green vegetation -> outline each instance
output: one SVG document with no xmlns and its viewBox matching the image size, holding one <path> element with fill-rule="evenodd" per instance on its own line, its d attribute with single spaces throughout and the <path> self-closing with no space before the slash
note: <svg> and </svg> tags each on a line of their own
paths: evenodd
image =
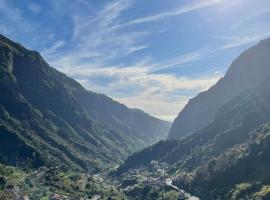
<svg viewBox="0 0 270 200">
<path fill-rule="evenodd" d="M 270 68 L 265 65 L 268 61 L 264 56 L 269 52 L 262 52 L 261 57 L 257 52 L 253 52 L 258 48 L 252 48 L 250 51 L 256 55 L 253 59 L 259 59 L 258 63 L 264 63 L 263 67 L 252 64 L 252 71 L 258 70 L 256 79 L 247 79 L 251 86 L 250 90 L 243 91 L 239 91 L 238 95 L 233 98 L 220 108 L 219 108 L 211 122 L 205 127 L 185 138 L 176 140 L 169 140 L 158 143 L 135 154 L 131 155 L 123 165 L 118 170 L 119 174 L 124 173 L 129 173 L 130 170 L 138 168 L 149 168 L 150 163 L 154 160 L 159 163 L 168 163 L 170 167 L 166 172 L 172 176 L 177 177 L 175 185 L 189 193 L 198 195 L 202 199 L 210 200 L 237 199 L 267 199 L 270 180 L 269 170 L 270 168 L 270 162 L 269 158 L 270 152 L 270 124 L 270 97 L 269 93 L 270 87 L 270 79 L 263 76 L 261 80 L 258 74 L 265 73 Z M 269 40 L 259 43 L 259 49 L 269 48 Z M 246 55 L 238 58 L 237 63 L 245 63 Z M 236 69 L 230 69 L 231 74 Z M 219 90 L 219 94 L 225 91 Z M 259 60 L 261 58 L 266 59 L 263 61 Z M 229 76 L 236 76 L 234 73 Z M 206 95 L 205 93 L 199 96 Z"/>
<path fill-rule="evenodd" d="M 105 200 L 109 199 L 126 200 L 125 196 L 114 187 L 109 185 L 109 183 L 104 181 L 97 176 L 92 176 L 87 174 L 65 171 L 55 168 L 48 168 L 42 167 L 35 171 L 23 171 L 19 169 L 12 167 L 8 166 L 0 165 L 0 176 L 4 178 L 7 182 L 1 187 L 0 194 L 0 199 L 4 198 L 6 200 L 12 200 L 16 197 L 20 197 L 25 196 L 32 200 L 48 199 L 56 194 L 70 199 L 86 198 L 90 199 L 95 196 L 99 196 L 101 200 L 103 199 Z"/>
<path fill-rule="evenodd" d="M 48 65 L 38 52 L 28 50 L 21 46 L 0 35 L 0 89 L 1 93 L 0 100 L 0 162 L 10 165 L 28 169 L 33 167 L 37 168 L 44 165 L 49 167 L 60 166 L 64 168 L 95 173 L 112 168 L 122 161 L 131 153 L 165 138 L 171 124 L 155 118 L 139 110 L 128 108 L 104 95 L 93 93 L 86 90 L 77 82 L 54 69 Z"/>
<path fill-rule="evenodd" d="M 236 185 L 234 190 L 233 191 L 231 195 L 231 199 L 234 200 L 240 199 L 242 197 L 246 195 L 248 190 L 250 190 L 251 187 L 252 189 L 252 185 L 249 183 L 244 183 Z"/>
<path fill-rule="evenodd" d="M 267 186 L 263 186 L 260 191 L 254 194 L 254 198 L 257 199 L 259 199 L 266 200 L 270 198 L 270 187 L 269 185 Z"/>
<path fill-rule="evenodd" d="M 265 52 L 256 53 L 269 46 L 269 40 L 265 41 L 240 56 L 232 66 L 240 65 L 241 67 L 232 67 L 224 79 L 207 92 L 199 95 L 196 99 L 203 99 L 194 110 L 190 108 L 196 100 L 191 101 L 186 108 L 193 110 L 184 122 L 193 116 L 196 121 L 205 113 L 211 110 L 204 120 L 195 122 L 194 130 L 190 130 L 190 124 L 181 131 L 189 130 L 194 133 L 182 139 L 163 140 L 171 124 L 152 117 L 142 111 L 128 108 L 103 95 L 93 93 L 86 90 L 78 83 L 49 66 L 43 59 L 38 52 L 30 51 L 0 35 L 0 164 L 0 199 L 19 199 L 25 196 L 32 200 L 47 200 L 56 197 L 71 199 L 83 198 L 87 199 L 114 200 L 175 200 L 188 198 L 189 194 L 194 194 L 205 200 L 246 199 L 266 200 L 270 198 L 270 92 L 270 79 L 266 78 L 269 67 Z M 243 76 L 245 80 L 235 81 L 245 63 L 251 71 Z M 257 55 L 258 63 L 263 67 L 254 69 L 254 62 L 248 63 L 250 53 L 254 53 L 253 60 Z M 228 94 L 230 83 L 241 84 Z M 113 168 L 128 158 L 115 172 Z M 209 99 L 208 94 L 216 101 L 213 105 Z M 173 135 L 177 133 L 178 125 L 173 128 Z M 148 145 L 152 145 L 145 149 L 139 150 Z M 266 59 L 265 63 L 259 59 Z"/>
<path fill-rule="evenodd" d="M 169 190 L 164 187 L 160 187 L 162 188 L 141 184 L 139 184 L 131 190 L 125 193 L 127 194 L 128 199 L 133 200 L 142 200 L 140 199 L 149 200 L 176 200 L 180 199 L 180 197 L 179 192 L 178 192 L 174 190 Z"/>
<path fill-rule="evenodd" d="M 269 171 L 270 164 L 268 155 L 270 151 L 270 125 L 262 125 L 249 140 L 248 142 L 244 143 L 240 146 L 236 146 L 217 157 L 210 160 L 205 164 L 197 168 L 194 172 L 192 178 L 189 183 L 189 189 L 195 191 L 200 192 L 202 198 L 218 196 L 221 198 L 238 199 L 244 198 L 245 196 L 250 197 L 254 197 L 255 193 L 261 190 L 261 187 L 268 184 L 270 180 Z"/>
</svg>

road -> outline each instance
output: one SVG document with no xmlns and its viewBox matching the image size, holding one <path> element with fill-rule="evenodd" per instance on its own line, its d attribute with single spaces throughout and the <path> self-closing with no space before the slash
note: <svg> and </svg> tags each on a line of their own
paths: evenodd
<svg viewBox="0 0 270 200">
<path fill-rule="evenodd" d="M 97 200 L 101 198 L 101 196 L 100 195 L 96 195 L 90 200 Z"/>
<path fill-rule="evenodd" d="M 176 186 L 171 183 L 173 182 L 172 179 L 168 178 L 169 179 L 166 179 L 165 183 L 166 185 L 171 187 L 177 190 L 178 192 L 179 190 L 179 193 L 183 194 L 184 198 L 184 199 L 193 200 L 201 200 L 197 197 L 195 197 L 191 195 L 190 194 L 185 192 L 185 191 L 180 189 Z"/>
</svg>

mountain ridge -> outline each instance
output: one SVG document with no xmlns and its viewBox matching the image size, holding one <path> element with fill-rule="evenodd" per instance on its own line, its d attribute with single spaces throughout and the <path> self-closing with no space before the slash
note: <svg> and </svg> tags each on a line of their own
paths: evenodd
<svg viewBox="0 0 270 200">
<path fill-rule="evenodd" d="M 17 152 L 19 165 L 23 165 L 19 161 L 23 159 L 33 163 L 43 163 L 47 165 L 52 165 L 56 163 L 61 163 L 67 167 L 91 170 L 98 170 L 105 167 L 101 165 L 109 165 L 118 163 L 129 154 L 134 151 L 156 142 L 166 136 L 171 123 L 155 118 L 144 112 L 137 109 L 131 109 L 102 94 L 98 94 L 85 90 L 79 83 L 53 68 L 47 63 L 37 51 L 31 51 L 1 35 L 0 36 L 0 89 L 1 93 L 0 102 L 1 113 L 0 124 L 3 130 L 11 137 L 17 137 L 21 142 L 22 150 Z M 15 162 L 9 162 L 10 154 L 0 156 L 0 160 L 4 163 L 15 165 Z M 29 148 L 33 150 L 33 154 L 41 156 L 32 156 L 31 153 L 24 157 L 23 152 L 27 152 Z M 12 149 L 12 147 L 6 144 L 0 148 Z M 143 117 L 144 123 L 140 123 Z M 112 163 L 112 159 L 115 159 L 115 163 Z"/>
<path fill-rule="evenodd" d="M 210 157 L 214 157 L 219 155 L 227 149 L 244 142 L 250 137 L 250 132 L 259 126 L 270 121 L 270 97 L 268 93 L 270 86 L 270 73 L 268 73 L 268 77 L 259 85 L 252 89 L 243 91 L 237 96 L 232 99 L 218 110 L 213 121 L 205 127 L 194 133 L 181 139 L 170 139 L 156 144 L 132 155 L 126 161 L 118 170 L 121 173 L 134 168 L 147 165 L 153 160 L 169 163 L 172 166 L 177 170 L 177 168 L 184 168 L 188 171 L 191 171 Z"/>
<path fill-rule="evenodd" d="M 257 86 L 268 77 L 270 60 L 267 52 L 270 50 L 270 39 L 266 39 L 261 41 L 256 45 L 243 52 L 237 59 L 233 61 L 225 76 L 222 78 L 213 86 L 208 90 L 199 94 L 188 102 L 188 103 L 174 121 L 171 129 L 167 138 L 182 138 L 195 132 L 207 126 L 214 118 L 218 110 L 226 103 L 246 90 L 252 89 Z M 257 70 L 257 65 L 261 69 Z"/>
</svg>

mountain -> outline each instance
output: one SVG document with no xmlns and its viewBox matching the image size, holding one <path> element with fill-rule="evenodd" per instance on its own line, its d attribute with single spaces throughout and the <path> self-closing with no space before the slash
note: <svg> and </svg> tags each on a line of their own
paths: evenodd
<svg viewBox="0 0 270 200">
<path fill-rule="evenodd" d="M 135 171 L 142 168 L 146 174 L 145 169 L 150 169 L 149 174 L 153 173 L 151 169 L 154 162 L 156 168 L 162 169 L 167 166 L 166 172 L 174 179 L 174 183 L 177 187 L 197 196 L 203 199 L 211 200 L 222 199 L 269 199 L 270 195 L 269 156 L 270 144 L 269 140 L 270 130 L 270 73 L 263 75 L 268 77 L 263 80 L 257 86 L 257 82 L 249 81 L 255 85 L 249 89 L 239 92 L 239 94 L 223 105 L 216 113 L 214 118 L 207 126 L 184 138 L 180 139 L 171 139 L 160 142 L 134 154 L 128 157 L 125 163 L 119 167 L 117 174 L 123 174 Z M 255 51 L 251 55 L 257 54 L 259 57 L 253 57 L 255 63 L 267 63 L 263 61 L 261 55 Z M 269 39 L 259 43 L 259 47 L 268 44 L 270 48 Z M 258 65 L 257 70 L 265 69 Z M 250 49 L 256 49 L 258 46 L 255 47 Z"/>
<path fill-rule="evenodd" d="M 182 138 L 192 134 L 205 127 L 213 121 L 219 109 L 225 104 L 243 92 L 252 89 L 256 87 L 266 79 L 269 77 L 270 71 L 269 67 L 270 63 L 269 50 L 270 52 L 270 39 L 267 39 L 260 42 L 260 43 L 241 54 L 232 64 L 224 77 L 216 84 L 207 91 L 202 93 L 190 100 L 174 121 L 171 129 L 168 138 Z"/>
<path fill-rule="evenodd" d="M 210 158 L 218 156 L 227 150 L 239 144 L 241 144 L 247 141 L 254 130 L 259 126 L 270 121 L 270 79 L 268 79 L 259 86 L 253 90 L 244 93 L 233 99 L 219 110 L 214 120 L 206 127 L 183 139 L 179 139 L 162 141 L 154 145 L 136 153 L 129 157 L 123 165 L 119 168 L 119 172 L 124 172 L 132 168 L 135 168 L 142 165 L 148 165 L 153 160 L 169 163 L 172 168 L 172 171 L 176 171 L 180 169 L 184 169 L 188 171 L 192 171 Z"/>
<path fill-rule="evenodd" d="M 257 200 L 268 200 L 270 197 L 270 175 L 269 171 L 270 165 L 270 123 L 259 126 L 246 142 L 240 144 L 226 150 L 217 157 L 209 157 L 208 160 L 200 165 L 192 171 L 188 172 L 182 168 L 178 166 L 179 172 L 171 174 L 170 169 L 166 169 L 169 165 L 155 161 L 153 161 L 147 166 L 145 165 L 141 167 L 123 174 L 123 181 L 136 182 L 134 185 L 123 186 L 126 192 L 127 197 L 131 199 L 166 199 L 170 200 L 175 199 L 199 199 L 190 194 L 196 195 L 200 199 L 205 200 L 221 200 L 225 199 L 234 200 L 252 199 Z M 148 181 L 142 181 L 148 176 Z M 161 184 L 165 179 L 165 184 Z"/>
<path fill-rule="evenodd" d="M 235 146 L 243 143 L 247 141 L 254 130 L 259 126 L 270 121 L 270 73 L 268 73 L 269 78 L 264 81 L 258 86 L 253 89 L 243 92 L 221 107 L 217 113 L 214 119 L 210 124 L 193 134 L 182 139 L 172 139 L 160 142 L 154 145 L 136 153 L 129 157 L 123 165 L 119 168 L 119 172 L 124 172 L 132 168 L 135 168 L 142 165 L 144 166 L 149 164 L 153 160 L 169 163 L 173 172 L 182 169 L 192 171 L 206 161 L 213 157 L 216 157 L 223 153 L 227 150 Z"/>
<path fill-rule="evenodd" d="M 131 153 L 156 142 L 166 137 L 171 124 L 148 115 L 140 110 L 129 108 L 104 95 L 91 92 L 83 88 L 79 83 L 53 68 L 35 51 L 31 51 L 1 35 L 0 36 L 0 153 L 0 162 L 10 165 L 25 166 L 23 167 L 33 166 L 37 167 L 43 165 L 52 166 L 59 165 L 70 168 L 97 171 L 118 163 Z"/>
<path fill-rule="evenodd" d="M 248 141 L 225 152 L 217 158 L 212 159 L 197 169 L 194 173 L 192 178 L 189 183 L 189 190 L 195 193 L 199 192 L 202 199 L 215 199 L 218 197 L 221 199 L 230 199 L 234 200 L 239 199 L 270 199 L 270 176 L 269 172 L 270 164 L 270 159 L 269 155 L 270 151 L 270 124 L 266 124 L 259 127 L 254 134 Z M 177 183 L 183 186 L 183 183 Z M 191 189 L 195 187 L 195 191 Z"/>
</svg>

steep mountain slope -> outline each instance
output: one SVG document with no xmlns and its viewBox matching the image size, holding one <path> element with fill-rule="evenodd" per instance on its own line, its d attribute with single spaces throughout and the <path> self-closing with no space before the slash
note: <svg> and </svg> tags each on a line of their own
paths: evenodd
<svg viewBox="0 0 270 200">
<path fill-rule="evenodd" d="M 269 77 L 270 71 L 270 58 L 269 54 L 270 50 L 270 39 L 268 39 L 263 41 L 241 54 L 232 64 L 225 76 L 225 77 L 218 81 L 219 82 L 207 91 L 200 94 L 196 97 L 191 99 L 175 120 L 173 124 L 168 137 L 171 138 L 182 138 L 193 133 L 194 133 L 210 124 L 213 120 L 218 110 L 226 103 L 246 90 L 248 90 L 256 87 L 266 79 Z"/>
<path fill-rule="evenodd" d="M 206 127 L 196 133 L 181 140 L 168 140 L 157 144 L 151 147 L 145 149 L 129 157 L 125 163 L 119 168 L 119 172 L 123 172 L 131 168 L 137 167 L 141 165 L 146 165 L 153 160 L 157 160 L 160 162 L 168 162 L 172 167 L 171 171 L 180 171 L 178 170 L 192 171 L 199 166 L 213 157 L 218 156 L 228 149 L 231 148 L 248 140 L 252 131 L 262 124 L 267 123 L 270 119 L 270 79 L 268 79 L 252 91 L 248 91 L 236 97 L 220 109 L 213 122 Z M 167 146 L 171 146 L 168 148 L 163 148 Z"/>
<path fill-rule="evenodd" d="M 270 176 L 269 172 L 270 166 L 270 159 L 269 155 L 270 151 L 270 128 L 269 123 L 260 127 L 252 137 L 246 142 L 227 151 L 220 156 L 211 160 L 197 169 L 192 178 L 187 185 L 189 190 L 196 193 L 199 192 L 202 199 L 224 199 L 230 199 L 234 200 L 239 199 L 270 199 Z M 179 179 L 178 185 L 184 185 Z"/>
<path fill-rule="evenodd" d="M 204 200 L 229 199 L 256 199 L 261 200 L 270 198 L 269 154 L 270 146 L 269 140 L 270 124 L 270 73 L 264 71 L 268 77 L 261 81 L 260 85 L 252 80 L 249 82 L 255 86 L 243 91 L 226 103 L 217 111 L 213 120 L 205 127 L 182 139 L 172 139 L 160 142 L 130 156 L 122 166 L 118 169 L 117 173 L 131 173 L 140 170 L 144 170 L 144 173 L 154 173 L 152 170 L 152 162 L 159 169 L 164 169 L 163 166 L 167 166 L 166 172 L 173 178 L 174 184 L 179 188 L 199 197 Z M 253 57 L 253 63 L 265 63 L 260 53 L 257 57 Z M 228 73 L 235 73 L 239 75 L 240 71 L 231 72 L 230 69 Z M 262 70 L 258 64 L 257 70 Z M 134 168 L 139 168 L 136 170 L 127 171 Z M 255 72 L 259 74 L 262 72 Z"/>
<path fill-rule="evenodd" d="M 156 142 L 166 137 L 170 124 L 167 122 L 157 119 L 137 109 L 130 109 L 119 103 L 104 95 L 92 93 L 84 89 L 80 84 L 49 66 L 40 55 L 38 52 L 27 50 L 19 44 L 13 42 L 1 35 L 0 36 L 0 134 L 1 139 L 0 152 L 0 161 L 7 164 L 28 165 L 37 166 L 45 164 L 50 165 L 62 164 L 69 167 L 81 169 L 96 170 L 103 168 L 109 164 L 116 163 L 124 158 L 129 154 L 134 151 Z"/>
</svg>

